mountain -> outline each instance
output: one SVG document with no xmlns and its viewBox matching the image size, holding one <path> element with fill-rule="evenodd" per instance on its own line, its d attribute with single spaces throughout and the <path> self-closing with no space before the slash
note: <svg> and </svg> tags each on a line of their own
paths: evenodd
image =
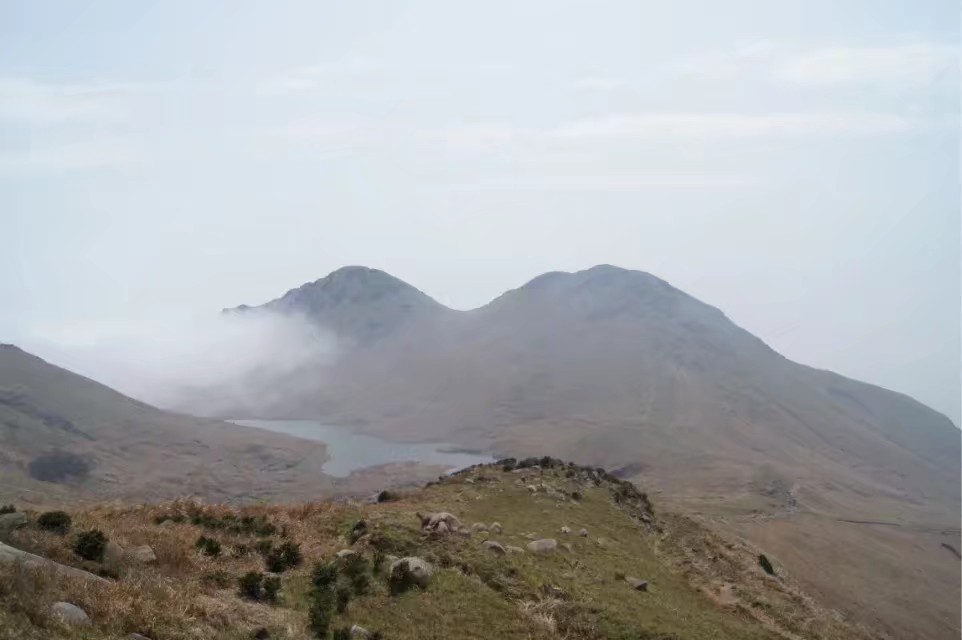
<svg viewBox="0 0 962 640">
<path fill-rule="evenodd" d="M 843 620 L 838 612 L 814 602 L 778 563 L 759 562 L 764 550 L 716 535 L 689 519 L 667 514 L 631 484 L 596 470 L 550 460 L 535 460 L 539 465 L 514 468 L 511 463 L 475 467 L 375 504 L 313 503 L 290 505 L 252 505 L 240 509 L 188 502 L 71 510 L 75 530 L 64 536 L 41 532 L 37 513 L 13 514 L 27 523 L 11 535 L 11 545 L 37 556 L 111 577 L 68 580 L 42 579 L 5 564 L 0 544 L 0 585 L 16 585 L 13 589 L 0 588 L 0 640 L 42 640 L 55 636 L 103 640 L 132 636 L 131 631 L 163 639 L 331 638 L 385 638 L 389 640 L 557 640 L 653 639 L 776 640 L 882 640 Z M 71 547 L 83 528 L 97 528 L 110 542 L 112 553 L 83 561 Z M 91 620 L 88 627 L 63 629 L 49 621 L 52 601 L 79 606 Z M 401 557 L 420 570 L 415 585 L 405 580 Z M 116 549 L 141 550 L 149 549 L 150 565 Z"/>
<path fill-rule="evenodd" d="M 239 502 L 261 499 L 298 499 L 341 492 L 349 488 L 373 490 L 384 478 L 349 478 L 340 486 L 320 471 L 327 454 L 323 444 L 265 431 L 163 411 L 123 395 L 103 385 L 50 364 L 11 345 L 0 345 L 0 502 L 16 500 L 47 504 L 69 504 L 106 498 L 146 501 L 192 495 L 218 501 Z"/>
<path fill-rule="evenodd" d="M 782 553 L 799 556 L 789 566 L 814 589 L 868 622 L 904 638 L 958 636 L 959 573 L 957 563 L 947 565 L 941 542 L 958 547 L 960 433 L 946 417 L 903 395 L 790 361 L 710 307 L 650 274 L 603 265 L 575 273 L 547 273 L 473 311 L 447 309 L 416 289 L 380 271 L 351 266 L 261 307 L 246 307 L 246 312 L 302 313 L 344 340 L 338 360 L 297 376 L 317 385 L 279 385 L 259 404 L 242 406 L 253 416 L 312 417 L 350 425 L 393 439 L 447 441 L 484 450 L 571 458 L 581 463 L 619 468 L 661 493 L 666 501 L 757 540 L 771 540 L 773 531 L 789 526 L 776 540 L 794 540 Z M 844 580 L 830 567 L 810 563 L 799 549 L 820 540 L 822 554 L 835 538 L 854 541 L 836 567 L 858 558 Z M 877 580 L 877 575 L 922 572 L 926 575 L 915 596 Z M 931 626 L 907 623 L 923 612 Z"/>
</svg>

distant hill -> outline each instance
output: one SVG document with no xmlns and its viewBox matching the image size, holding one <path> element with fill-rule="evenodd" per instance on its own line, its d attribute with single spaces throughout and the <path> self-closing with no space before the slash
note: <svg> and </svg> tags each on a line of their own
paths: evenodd
<svg viewBox="0 0 962 640">
<path fill-rule="evenodd" d="M 0 504 L 9 501 L 76 504 L 84 500 L 117 498 L 141 501 L 193 496 L 228 502 L 241 502 L 262 499 L 290 500 L 329 495 L 351 489 L 374 490 L 384 479 L 369 471 L 335 485 L 334 480 L 321 472 L 326 455 L 324 444 L 264 431 L 163 411 L 120 394 L 103 385 L 50 364 L 9 344 L 0 346 Z"/>
<path fill-rule="evenodd" d="M 706 513 L 747 535 L 766 536 L 771 518 L 787 519 L 806 530 L 806 539 L 830 538 L 841 520 L 886 522 L 957 535 L 960 493 L 960 433 L 946 417 L 904 395 L 789 361 L 713 308 L 647 273 L 602 265 L 578 273 L 547 273 L 477 309 L 463 312 L 446 308 L 413 287 L 381 271 L 356 267 L 339 270 L 261 307 L 243 307 L 241 312 L 275 311 L 304 314 L 344 341 L 337 362 L 298 372 L 296 380 L 279 380 L 260 398 L 231 401 L 229 394 L 204 394 L 186 408 L 211 414 L 235 410 L 262 417 L 317 417 L 333 423 L 352 424 L 394 439 L 451 441 L 491 451 L 566 457 L 582 463 L 639 470 L 647 483 L 687 510 Z M 893 530 L 867 530 L 864 561 L 886 563 L 892 572 L 924 567 L 942 576 L 927 589 L 949 589 L 947 597 L 919 597 L 933 619 L 957 618 L 958 568 L 938 569 L 944 551 L 928 553 L 937 540 L 925 541 L 926 554 L 895 558 L 889 551 Z M 871 622 L 893 625 L 919 603 L 912 599 L 902 612 L 890 604 L 905 595 L 855 575 L 853 588 L 842 590 L 828 568 L 808 569 L 797 566 L 820 589 L 857 610 L 871 610 Z M 864 590 L 877 590 L 863 602 Z"/>
</svg>

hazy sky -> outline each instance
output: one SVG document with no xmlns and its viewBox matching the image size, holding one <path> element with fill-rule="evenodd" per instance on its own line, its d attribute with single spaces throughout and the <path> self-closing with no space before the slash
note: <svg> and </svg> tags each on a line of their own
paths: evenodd
<svg viewBox="0 0 962 640">
<path fill-rule="evenodd" d="M 87 343 L 130 324 L 174 314 L 206 315 L 239 303 L 260 303 L 348 263 L 384 268 L 455 308 L 476 306 L 542 272 L 610 263 L 651 272 L 715 306 L 791 358 L 905 392 L 960 420 L 959 6 L 957 0 L 712 0 L 661 2 L 460 2 L 18 1 L 0 1 L 0 339 L 44 353 L 45 345 Z"/>
</svg>

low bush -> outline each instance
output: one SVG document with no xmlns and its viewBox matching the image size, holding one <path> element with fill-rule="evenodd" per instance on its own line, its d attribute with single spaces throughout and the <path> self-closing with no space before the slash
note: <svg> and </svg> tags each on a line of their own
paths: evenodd
<svg viewBox="0 0 962 640">
<path fill-rule="evenodd" d="M 265 556 L 265 565 L 268 571 L 277 573 L 281 573 L 289 569 L 300 565 L 303 560 L 299 545 L 291 541 L 285 541 L 281 546 L 275 549 L 271 549 Z"/>
<path fill-rule="evenodd" d="M 52 511 L 41 514 L 36 522 L 40 528 L 57 534 L 64 535 L 69 532 L 71 525 L 71 519 L 70 515 L 63 511 Z"/>
<path fill-rule="evenodd" d="M 377 496 L 377 502 L 380 503 L 395 501 L 400 499 L 400 495 L 394 492 L 387 490 L 382 490 Z"/>
<path fill-rule="evenodd" d="M 200 536 L 195 543 L 195 547 L 205 555 L 211 557 L 217 557 L 221 555 L 222 549 L 220 542 L 216 539 L 204 536 Z"/>
<path fill-rule="evenodd" d="M 98 562 L 102 560 L 104 551 L 108 540 L 101 530 L 93 529 L 79 534 L 75 540 L 72 548 L 75 554 L 86 560 Z"/>
<path fill-rule="evenodd" d="M 281 587 L 281 577 L 271 576 L 273 577 L 265 577 L 263 584 L 263 599 L 267 602 L 272 603 L 276 603 L 278 599 L 278 595 Z"/>
<path fill-rule="evenodd" d="M 355 522 L 350 528 L 348 536 L 349 543 L 352 545 L 359 539 L 368 532 L 368 529 L 366 521 L 362 519 Z"/>
<path fill-rule="evenodd" d="M 760 554 L 758 557 L 759 564 L 766 574 L 771 575 L 775 575 L 775 571 L 773 566 L 769 560 L 764 554 Z"/>
<path fill-rule="evenodd" d="M 345 587 L 338 587 L 335 592 L 335 609 L 338 614 L 343 614 L 346 610 L 350 601 L 351 595 L 350 590 Z"/>
<path fill-rule="evenodd" d="M 16 508 L 11 504 L 7 504 L 9 505 L 4 505 L 0 506 L 0 515 L 8 514 L 16 512 Z"/>
<path fill-rule="evenodd" d="M 263 576 L 262 572 L 252 571 L 245 574 L 239 578 L 238 583 L 239 595 L 244 598 L 255 601 L 259 601 L 263 599 L 264 592 L 263 589 Z"/>
</svg>

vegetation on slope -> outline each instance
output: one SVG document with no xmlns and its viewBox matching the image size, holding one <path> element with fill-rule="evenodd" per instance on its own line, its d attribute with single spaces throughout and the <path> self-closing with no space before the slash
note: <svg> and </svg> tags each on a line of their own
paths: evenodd
<svg viewBox="0 0 962 640">
<path fill-rule="evenodd" d="M 862 638 L 860 633 L 814 605 L 793 586 L 773 557 L 775 575 L 767 575 L 758 564 L 758 549 L 708 533 L 690 519 L 654 513 L 646 496 L 633 486 L 602 471 L 545 460 L 472 467 L 415 491 L 370 504 L 344 502 L 234 508 L 185 500 L 155 505 L 103 506 L 72 513 L 73 531 L 101 530 L 109 541 L 101 561 L 82 560 L 72 549 L 72 537 L 40 529 L 34 522 L 12 534 L 12 545 L 111 578 L 104 583 L 61 578 L 11 565 L 0 568 L 0 638 L 121 638 L 133 632 L 155 640 L 346 637 L 352 624 L 368 629 L 369 636 L 400 640 L 435 638 L 695 639 Z M 433 575 L 423 589 L 413 577 L 406 588 L 389 588 L 401 578 L 394 558 L 417 557 L 433 566 Z M 90 614 L 91 626 L 68 627 L 50 618 L 50 606 L 59 600 L 75 604 Z M 157 560 L 139 561 L 119 550 L 149 545 Z M 449 513 L 451 526 L 424 527 L 430 513 Z M 541 554 L 528 548 L 537 539 L 556 539 L 557 547 Z M 284 559 L 271 574 L 264 573 L 271 557 Z M 199 538 L 217 541 L 219 553 L 207 553 L 210 543 Z"/>
</svg>

